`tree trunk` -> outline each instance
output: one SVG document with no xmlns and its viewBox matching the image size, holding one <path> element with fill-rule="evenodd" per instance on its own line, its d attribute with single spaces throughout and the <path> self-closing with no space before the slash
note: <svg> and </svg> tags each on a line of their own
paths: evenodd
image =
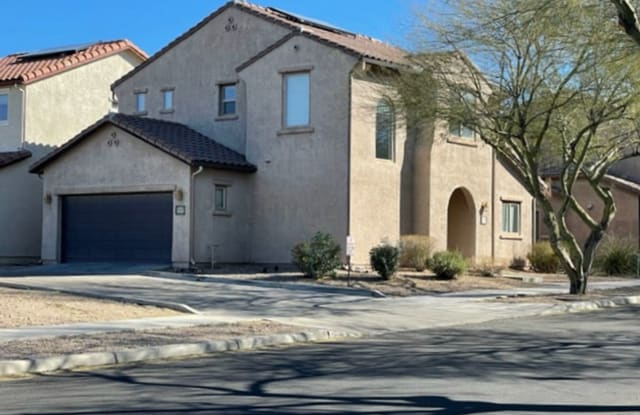
<svg viewBox="0 0 640 415">
<path fill-rule="evenodd" d="M 588 278 L 587 274 L 583 270 L 579 270 L 575 271 L 573 270 L 568 273 L 570 284 L 570 294 L 575 295 L 582 295 L 586 294 Z"/>
</svg>

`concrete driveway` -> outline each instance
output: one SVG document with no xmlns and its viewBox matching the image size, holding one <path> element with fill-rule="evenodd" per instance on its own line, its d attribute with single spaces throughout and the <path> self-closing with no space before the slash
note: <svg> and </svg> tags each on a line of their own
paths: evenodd
<svg viewBox="0 0 640 415">
<path fill-rule="evenodd" d="M 123 273 L 121 268 L 117 274 L 60 276 L 61 270 L 52 266 L 50 276 L 0 277 L 0 283 L 89 294 L 94 296 L 117 297 L 186 304 L 206 315 L 230 321 L 249 318 L 267 318 L 289 323 L 315 327 L 356 331 L 369 334 L 393 331 L 412 330 L 468 323 L 478 323 L 499 318 L 532 315 L 548 310 L 551 306 L 547 304 L 503 304 L 486 302 L 487 295 L 476 294 L 472 297 L 423 296 L 400 298 L 374 298 L 360 290 L 340 290 L 309 284 L 303 284 L 287 287 L 265 284 L 254 284 L 243 281 L 207 279 L 200 281 L 190 281 L 152 277 Z M 31 269 L 33 274 L 43 274 L 43 266 Z"/>
</svg>

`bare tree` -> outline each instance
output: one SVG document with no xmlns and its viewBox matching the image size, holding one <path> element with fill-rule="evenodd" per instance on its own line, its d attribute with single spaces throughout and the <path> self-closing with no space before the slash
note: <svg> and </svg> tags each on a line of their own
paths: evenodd
<svg viewBox="0 0 640 415">
<path fill-rule="evenodd" d="M 615 214 L 615 205 L 611 191 L 603 180 L 608 169 L 619 160 L 638 154 L 639 139 L 637 122 L 640 109 L 640 74 L 637 63 L 637 52 L 629 37 L 620 30 L 610 7 L 596 0 L 470 0 L 452 3 L 452 12 L 435 21 L 432 15 L 420 16 L 421 34 L 417 37 L 418 52 L 410 58 L 409 70 L 403 72 L 398 81 L 400 103 L 413 122 L 435 117 L 464 124 L 494 149 L 498 156 L 536 200 L 549 233 L 551 245 L 568 276 L 571 294 L 585 294 L 595 251 Z M 574 197 L 574 186 L 579 179 L 585 180 L 604 206 L 600 215 L 590 211 Z M 567 225 L 566 218 L 571 211 L 587 225 L 590 232 L 586 242 L 580 243 Z M 541 169 L 555 167 L 559 178 L 558 203 L 552 203 L 551 189 L 541 179 Z"/>
<path fill-rule="evenodd" d="M 610 0 L 615 6 L 617 10 L 619 23 L 627 34 L 640 46 L 640 22 L 636 7 L 631 0 Z"/>
</svg>

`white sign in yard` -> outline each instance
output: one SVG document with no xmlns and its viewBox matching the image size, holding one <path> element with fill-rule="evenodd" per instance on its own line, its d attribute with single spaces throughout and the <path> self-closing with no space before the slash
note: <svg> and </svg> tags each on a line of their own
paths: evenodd
<svg viewBox="0 0 640 415">
<path fill-rule="evenodd" d="M 346 238 L 346 256 L 350 257 L 353 256 L 354 251 L 355 247 L 355 241 L 353 237 L 349 235 Z"/>
</svg>

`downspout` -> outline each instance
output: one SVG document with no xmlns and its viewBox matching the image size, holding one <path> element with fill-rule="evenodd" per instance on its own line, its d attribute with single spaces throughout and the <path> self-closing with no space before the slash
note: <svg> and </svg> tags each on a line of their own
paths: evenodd
<svg viewBox="0 0 640 415">
<path fill-rule="evenodd" d="M 204 169 L 203 166 L 199 166 L 197 170 L 191 175 L 190 186 L 190 213 L 189 236 L 189 260 L 191 267 L 196 265 L 194 254 L 195 248 L 194 250 L 195 239 L 194 235 L 195 221 L 195 177 L 203 172 Z"/>
<path fill-rule="evenodd" d="M 495 262 L 496 240 L 496 233 L 497 233 L 495 225 L 496 225 L 496 160 L 496 156 L 495 151 L 492 147 L 492 162 L 491 185 L 491 254 L 492 262 Z"/>
</svg>

